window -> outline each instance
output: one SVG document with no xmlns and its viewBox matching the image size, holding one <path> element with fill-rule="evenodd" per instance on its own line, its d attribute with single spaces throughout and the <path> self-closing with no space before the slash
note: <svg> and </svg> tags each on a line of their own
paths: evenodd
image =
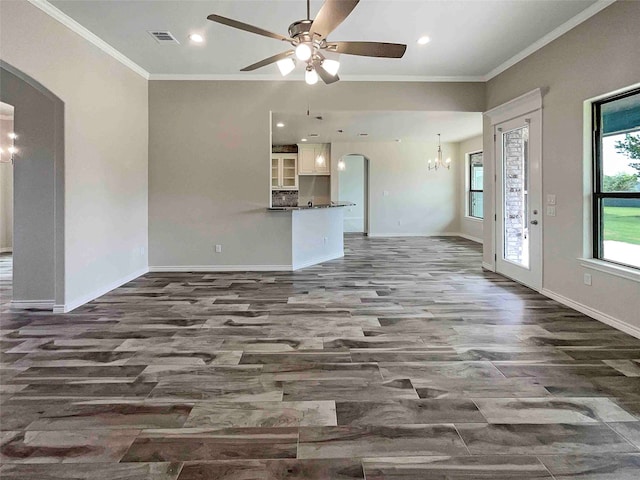
<svg viewBox="0 0 640 480">
<path fill-rule="evenodd" d="M 469 153 L 469 163 L 468 161 L 469 171 L 469 179 L 468 183 L 469 187 L 468 194 L 468 216 L 481 219 L 483 218 L 483 153 L 481 152 Z"/>
<path fill-rule="evenodd" d="M 594 160 L 593 173 L 593 257 L 599 259 L 640 269 L 640 89 L 631 91 L 593 103 Z"/>
</svg>

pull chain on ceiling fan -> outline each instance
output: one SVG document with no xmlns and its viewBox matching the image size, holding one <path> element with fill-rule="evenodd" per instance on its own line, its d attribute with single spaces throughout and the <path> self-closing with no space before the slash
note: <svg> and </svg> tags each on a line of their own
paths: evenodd
<svg viewBox="0 0 640 480">
<path fill-rule="evenodd" d="M 240 71 L 251 71 L 276 63 L 283 77 L 295 69 L 296 59 L 306 63 L 305 72 L 305 79 L 308 84 L 315 84 L 320 77 L 326 84 L 331 84 L 339 80 L 338 74 L 339 62 L 330 56 L 340 54 L 388 58 L 401 58 L 405 53 L 407 46 L 403 44 L 376 42 L 329 42 L 326 37 L 342 23 L 358 4 L 360 0 L 325 0 L 315 19 L 310 19 L 310 0 L 307 0 L 307 18 L 293 23 L 288 28 L 289 37 L 278 34 L 239 21 L 213 14 L 206 17 L 211 21 L 256 34 L 290 43 L 293 49 L 274 55 L 244 68 Z"/>
</svg>

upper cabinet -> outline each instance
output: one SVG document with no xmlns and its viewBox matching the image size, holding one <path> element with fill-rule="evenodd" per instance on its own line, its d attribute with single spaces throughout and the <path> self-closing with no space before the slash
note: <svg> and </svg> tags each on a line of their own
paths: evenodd
<svg viewBox="0 0 640 480">
<path fill-rule="evenodd" d="M 298 155 L 294 153 L 273 153 L 271 157 L 271 187 L 273 190 L 280 189 L 286 190 L 287 189 L 296 190 L 298 187 L 297 163 Z"/>
<path fill-rule="evenodd" d="M 298 165 L 298 175 L 330 175 L 330 144 L 298 144 L 298 156 L 299 160 Z"/>
</svg>

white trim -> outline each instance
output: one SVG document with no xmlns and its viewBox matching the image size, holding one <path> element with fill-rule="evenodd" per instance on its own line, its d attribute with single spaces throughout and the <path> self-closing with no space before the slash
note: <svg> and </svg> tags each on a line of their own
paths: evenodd
<svg viewBox="0 0 640 480">
<path fill-rule="evenodd" d="M 10 309 L 28 309 L 49 310 L 53 310 L 55 301 L 53 300 L 25 300 L 19 301 L 12 300 L 10 303 Z"/>
<path fill-rule="evenodd" d="M 467 215 L 466 214 L 463 218 L 463 220 L 467 221 L 471 221 L 477 223 L 484 223 L 484 218 L 474 217 Z"/>
<path fill-rule="evenodd" d="M 615 2 L 615 0 L 598 0 L 598 1 L 544 36 L 529 46 L 489 72 L 484 77 L 484 81 L 488 81 L 537 51 L 579 25 Z"/>
<path fill-rule="evenodd" d="M 27 0 L 33 5 L 41 10 L 95 46 L 121 63 L 139 75 L 148 80 L 151 76 L 146 70 L 120 52 L 79 23 L 45 0 Z"/>
<path fill-rule="evenodd" d="M 462 233 L 461 233 L 457 235 L 461 236 L 460 237 L 473 241 L 477 243 L 483 244 L 483 240 L 480 238 Z"/>
<path fill-rule="evenodd" d="M 640 327 L 628 323 L 597 310 L 563 296 L 547 289 L 542 289 L 540 293 L 562 304 L 621 331 L 640 339 Z"/>
<path fill-rule="evenodd" d="M 237 74 L 149 74 L 149 80 L 158 81 L 281 81 L 285 82 L 294 81 L 303 81 L 303 78 L 295 75 L 284 77 L 277 74 Z M 481 75 L 475 76 L 423 76 L 401 75 L 351 75 L 349 76 L 341 76 L 339 80 L 349 82 L 461 82 L 485 82 L 485 76 Z"/>
<path fill-rule="evenodd" d="M 591 258 L 579 258 L 578 260 L 583 267 L 626 279 L 640 283 L 640 270 L 630 267 L 628 267 L 597 259 Z"/>
<path fill-rule="evenodd" d="M 0 249 L 0 253 L 12 253 L 12 247 L 1 247 Z"/>
<path fill-rule="evenodd" d="M 292 268 L 294 271 L 323 263 L 329 261 L 344 257 L 344 253 L 339 253 L 337 254 L 333 254 L 327 255 L 323 257 L 318 257 L 314 259 L 303 262 L 298 264 L 294 264 Z"/>
<path fill-rule="evenodd" d="M 518 117 L 542 108 L 542 91 L 539 87 L 509 101 L 484 112 L 484 115 L 490 118 L 492 126 Z"/>
<path fill-rule="evenodd" d="M 149 269 L 145 267 L 95 290 L 92 292 L 67 302 L 63 305 L 55 305 L 56 313 L 66 313 L 71 311 L 78 307 L 87 303 L 143 275 L 148 273 Z"/>
<path fill-rule="evenodd" d="M 394 237 L 430 237 L 445 236 L 449 237 L 462 236 L 460 233 L 452 232 L 447 232 L 425 233 L 379 233 L 368 233 L 368 236 L 373 238 Z"/>
<path fill-rule="evenodd" d="M 494 265 L 486 262 L 482 262 L 482 268 L 489 271 L 494 272 L 495 272 L 495 268 Z"/>
<path fill-rule="evenodd" d="M 172 272 L 255 272 L 286 271 L 292 271 L 292 265 L 187 265 L 183 266 L 179 265 L 175 265 L 171 266 L 149 266 L 149 272 L 163 272 L 167 273 Z"/>
</svg>

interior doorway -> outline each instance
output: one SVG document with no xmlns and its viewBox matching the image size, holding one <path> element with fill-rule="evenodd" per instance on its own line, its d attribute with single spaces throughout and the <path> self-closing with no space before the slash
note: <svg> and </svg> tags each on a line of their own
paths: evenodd
<svg viewBox="0 0 640 480">
<path fill-rule="evenodd" d="M 364 235 L 368 235 L 369 229 L 369 161 L 364 155 L 358 154 L 350 154 L 342 157 L 338 163 L 338 200 L 342 202 L 351 202 L 355 204 L 354 206 L 345 207 L 344 218 L 344 233 L 360 233 Z"/>
</svg>

